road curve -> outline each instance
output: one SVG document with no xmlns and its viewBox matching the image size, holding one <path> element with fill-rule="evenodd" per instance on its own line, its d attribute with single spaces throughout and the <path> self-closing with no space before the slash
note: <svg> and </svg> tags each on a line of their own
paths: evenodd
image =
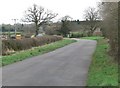
<svg viewBox="0 0 120 88">
<path fill-rule="evenodd" d="M 91 58 L 96 46 L 96 42 L 97 41 L 80 39 L 78 42 L 68 45 L 64 47 L 51 52 L 38 56 L 33 57 L 20 62 L 15 63 L 4 67 L 2 69 L 2 77 L 3 77 L 2 81 L 2 85 L 5 86 L 85 86 L 86 84 L 87 75 L 89 67 L 91 60 Z"/>
</svg>

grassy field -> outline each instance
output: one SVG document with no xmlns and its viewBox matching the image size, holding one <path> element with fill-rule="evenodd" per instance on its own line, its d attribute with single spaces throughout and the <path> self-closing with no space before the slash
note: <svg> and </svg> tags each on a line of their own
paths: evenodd
<svg viewBox="0 0 120 88">
<path fill-rule="evenodd" d="M 118 86 L 118 66 L 117 62 L 114 61 L 113 58 L 112 58 L 107 54 L 107 50 L 109 47 L 109 46 L 105 39 L 99 38 L 98 41 L 97 47 L 92 59 L 92 61 L 89 71 L 87 83 L 87 86 Z M 86 39 L 93 39 L 97 40 L 93 37 L 94 38 L 90 37 L 92 38 L 87 38 Z"/>
<path fill-rule="evenodd" d="M 22 61 L 23 60 L 34 56 L 43 54 L 54 50 L 62 47 L 71 43 L 76 42 L 75 40 L 64 39 L 53 43 L 42 46 L 27 50 L 23 51 L 17 52 L 16 53 L 11 55 L 5 56 L 2 57 L 2 66 L 3 66 L 14 63 L 20 61 Z"/>
<path fill-rule="evenodd" d="M 94 36 L 90 37 L 82 37 L 82 39 L 85 39 L 96 40 L 102 39 L 104 37 L 97 36 Z"/>
<path fill-rule="evenodd" d="M 16 33 L 14 32 L 2 32 L 2 34 L 9 35 L 7 34 L 13 35 Z M 21 34 L 21 32 L 16 32 L 17 34 Z"/>
</svg>

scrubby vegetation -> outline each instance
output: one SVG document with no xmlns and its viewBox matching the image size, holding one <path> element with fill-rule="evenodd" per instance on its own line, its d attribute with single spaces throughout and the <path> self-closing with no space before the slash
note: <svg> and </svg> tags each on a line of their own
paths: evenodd
<svg viewBox="0 0 120 88">
<path fill-rule="evenodd" d="M 3 66 L 14 63 L 20 61 L 22 61 L 23 60 L 34 56 L 43 54 L 54 50 L 62 47 L 71 43 L 76 42 L 75 40 L 66 39 L 62 39 L 64 40 L 56 41 L 56 42 L 45 45 L 38 47 L 27 50 L 21 51 L 16 52 L 15 54 L 4 56 L 2 58 L 2 64 Z"/>
<path fill-rule="evenodd" d="M 3 47 L 2 52 L 3 55 L 7 55 L 15 51 L 19 51 L 29 49 L 33 47 L 35 47 L 47 44 L 60 40 L 62 40 L 62 37 L 58 36 L 44 36 L 42 37 L 28 38 L 23 39 L 19 40 L 3 40 L 2 43 L 2 49 Z"/>
</svg>

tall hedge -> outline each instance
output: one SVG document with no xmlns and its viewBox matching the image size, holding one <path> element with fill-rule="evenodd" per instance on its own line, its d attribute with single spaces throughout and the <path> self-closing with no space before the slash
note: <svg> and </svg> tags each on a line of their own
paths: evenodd
<svg viewBox="0 0 120 88">
<path fill-rule="evenodd" d="M 10 40 L 3 40 L 2 43 L 2 55 L 6 55 L 11 53 L 13 51 L 19 51 L 23 50 L 30 49 L 33 47 L 41 46 L 47 44 L 57 41 L 62 40 L 62 37 L 58 36 L 42 36 L 42 37 L 28 38 L 23 39 L 19 40 L 12 40 L 14 39 Z"/>
<path fill-rule="evenodd" d="M 119 8 L 120 9 L 119 7 L 118 9 L 118 3 L 119 2 L 103 2 L 101 6 L 101 15 L 103 19 L 102 25 L 104 33 L 104 36 L 108 38 L 109 39 L 110 49 L 110 54 L 115 57 L 116 61 L 118 58 L 118 10 Z"/>
</svg>

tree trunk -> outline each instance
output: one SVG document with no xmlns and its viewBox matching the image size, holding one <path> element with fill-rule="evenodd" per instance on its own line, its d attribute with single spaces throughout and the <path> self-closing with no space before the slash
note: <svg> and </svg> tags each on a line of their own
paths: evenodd
<svg viewBox="0 0 120 88">
<path fill-rule="evenodd" d="M 36 23 L 36 29 L 35 38 L 39 33 L 38 34 L 39 31 L 39 27 Z"/>
</svg>

